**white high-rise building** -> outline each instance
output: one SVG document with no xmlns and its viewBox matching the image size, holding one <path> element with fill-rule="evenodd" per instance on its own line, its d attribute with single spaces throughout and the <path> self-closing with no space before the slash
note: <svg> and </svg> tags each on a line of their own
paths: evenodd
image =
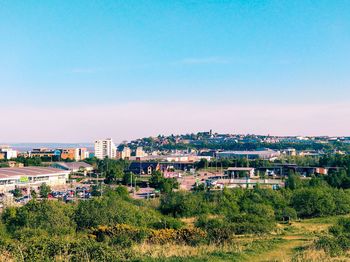
<svg viewBox="0 0 350 262">
<path fill-rule="evenodd" d="M 104 159 L 105 157 L 112 158 L 116 158 L 116 147 L 112 139 L 110 138 L 106 138 L 108 139 L 100 140 L 96 140 L 94 144 L 95 153 L 95 157 L 99 159 Z"/>
</svg>

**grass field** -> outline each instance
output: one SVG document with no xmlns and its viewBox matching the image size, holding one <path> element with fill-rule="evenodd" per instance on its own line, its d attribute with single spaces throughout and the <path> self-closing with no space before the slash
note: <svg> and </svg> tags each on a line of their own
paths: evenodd
<svg viewBox="0 0 350 262">
<path fill-rule="evenodd" d="M 204 261 L 350 261 L 350 257 L 344 257 L 332 258 L 323 252 L 314 248 L 313 244 L 318 235 L 327 231 L 328 227 L 334 224 L 340 217 L 329 217 L 313 219 L 308 219 L 301 221 L 296 221 L 289 224 L 280 224 L 274 234 L 259 237 L 241 236 L 237 236 L 232 244 L 220 246 L 212 245 L 203 245 L 196 247 L 177 245 L 144 245 L 135 247 L 141 255 L 140 261 L 191 261 L 195 262 Z"/>
</svg>

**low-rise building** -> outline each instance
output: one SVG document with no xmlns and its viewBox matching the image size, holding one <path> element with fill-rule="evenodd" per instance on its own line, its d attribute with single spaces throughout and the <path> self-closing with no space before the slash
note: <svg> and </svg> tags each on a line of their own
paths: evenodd
<svg viewBox="0 0 350 262">
<path fill-rule="evenodd" d="M 239 158 L 256 159 L 260 159 L 271 160 L 276 158 L 280 156 L 280 152 L 268 149 L 264 150 L 250 151 L 228 151 L 218 152 L 216 157 L 220 159 L 225 158 Z"/>
<path fill-rule="evenodd" d="M 0 192 L 3 193 L 13 190 L 17 187 L 20 188 L 31 188 L 36 189 L 44 183 L 52 187 L 58 186 L 65 185 L 69 177 L 70 172 L 65 170 L 49 167 L 15 167 L 13 168 L 0 168 Z"/>
<path fill-rule="evenodd" d="M 36 148 L 31 151 L 29 155 L 31 157 L 43 157 L 52 158 L 54 157 L 59 158 L 61 155 L 61 151 L 57 149 L 56 150 L 45 148 Z"/>
<path fill-rule="evenodd" d="M 136 151 L 135 156 L 139 158 L 142 158 L 146 156 L 146 154 L 142 147 L 137 147 Z"/>
<path fill-rule="evenodd" d="M 254 168 L 246 167 L 230 167 L 225 171 L 225 175 L 226 175 L 230 178 L 236 178 L 247 177 L 252 178 L 256 178 L 259 177 L 255 175 L 255 170 Z"/>
<path fill-rule="evenodd" d="M 15 158 L 17 158 L 17 151 L 12 149 L 11 147 L 6 145 L 7 146 L 0 146 L 0 159 L 5 159 L 9 160 Z"/>
<path fill-rule="evenodd" d="M 90 165 L 90 164 L 83 162 L 56 162 L 51 165 L 52 167 L 60 169 L 69 171 L 73 173 L 80 172 L 89 172 L 93 171 L 93 166 Z"/>
<path fill-rule="evenodd" d="M 75 160 L 75 149 L 73 148 L 68 148 L 66 149 L 61 149 L 61 159 L 64 160 L 68 159 L 73 160 Z"/>
<path fill-rule="evenodd" d="M 13 161 L 8 161 L 7 163 L 9 167 L 13 168 L 14 167 L 24 167 L 24 164 L 19 162 Z"/>
<path fill-rule="evenodd" d="M 131 172 L 135 174 L 146 175 L 150 175 L 155 171 L 159 171 L 160 169 L 160 164 L 156 162 L 132 162 L 129 167 L 127 171 Z"/>
<path fill-rule="evenodd" d="M 61 151 L 61 159 L 63 160 L 68 159 L 78 161 L 84 160 L 88 156 L 88 152 L 86 148 L 67 148 L 65 149 L 60 149 Z"/>
</svg>

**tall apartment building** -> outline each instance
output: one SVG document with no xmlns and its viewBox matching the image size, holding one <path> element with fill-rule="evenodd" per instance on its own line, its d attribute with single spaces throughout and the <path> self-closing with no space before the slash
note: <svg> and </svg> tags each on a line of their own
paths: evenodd
<svg viewBox="0 0 350 262">
<path fill-rule="evenodd" d="M 110 138 L 106 138 L 108 139 L 100 140 L 96 140 L 94 144 L 95 153 L 95 157 L 99 159 L 104 159 L 105 157 L 112 158 L 116 158 L 116 147 L 112 139 Z"/>
</svg>

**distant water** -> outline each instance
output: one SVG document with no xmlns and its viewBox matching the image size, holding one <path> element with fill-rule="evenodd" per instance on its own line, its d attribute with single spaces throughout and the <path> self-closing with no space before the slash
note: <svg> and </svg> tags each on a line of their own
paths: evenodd
<svg viewBox="0 0 350 262">
<path fill-rule="evenodd" d="M 30 151 L 34 148 L 46 148 L 50 149 L 65 148 L 78 148 L 82 147 L 83 148 L 87 148 L 87 150 L 91 152 L 91 150 L 92 152 L 94 147 L 92 143 L 0 143 L 0 145 L 8 145 L 12 148 L 20 152 L 25 152 Z"/>
</svg>

